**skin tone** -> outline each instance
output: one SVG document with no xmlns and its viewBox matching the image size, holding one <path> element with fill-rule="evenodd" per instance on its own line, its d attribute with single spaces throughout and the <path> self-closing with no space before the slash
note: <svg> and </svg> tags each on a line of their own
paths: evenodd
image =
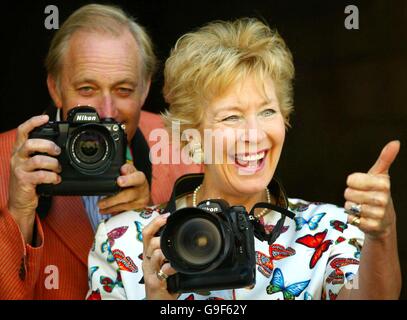
<svg viewBox="0 0 407 320">
<path fill-rule="evenodd" d="M 90 105 L 96 108 L 101 118 L 110 117 L 126 125 L 126 131 L 129 142 L 133 138 L 136 131 L 140 115 L 140 111 L 148 93 L 150 82 L 144 83 L 141 79 L 140 63 L 138 54 L 139 50 L 136 41 L 128 31 L 124 30 L 119 37 L 106 34 L 92 33 L 78 31 L 71 38 L 64 56 L 60 76 L 60 88 L 50 74 L 47 79 L 47 83 L 50 94 L 57 108 L 61 109 L 64 120 L 69 110 L 79 105 Z M 48 116 L 39 116 L 29 119 L 17 128 L 17 137 L 11 160 L 11 170 L 8 207 L 9 211 L 19 226 L 26 242 L 31 244 L 35 215 L 35 210 L 38 204 L 38 197 L 35 191 L 36 184 L 49 183 L 57 184 L 61 182 L 61 167 L 55 158 L 61 151 L 57 145 L 51 141 L 40 139 L 28 139 L 28 133 L 35 128 L 49 121 Z M 124 211 L 142 207 L 149 203 L 149 192 L 148 183 L 144 174 L 136 170 L 132 164 L 126 164 L 121 167 L 121 175 L 117 180 L 118 185 L 124 189 L 117 194 L 106 198 L 99 202 L 100 212 L 114 214 Z M 50 156 L 41 155 L 29 156 L 35 152 L 46 153 Z"/>
<path fill-rule="evenodd" d="M 259 150 L 268 149 L 264 166 L 255 167 L 253 175 L 241 175 L 238 166 L 229 163 L 210 165 L 205 165 L 205 175 L 202 187 L 197 196 L 197 202 L 211 198 L 223 198 L 233 205 L 242 204 L 249 208 L 259 201 L 265 201 L 264 189 L 274 175 L 284 141 L 284 121 L 275 98 L 274 84 L 270 79 L 266 86 L 268 99 L 264 100 L 264 96 L 250 77 L 241 84 L 233 87 L 222 97 L 213 101 L 208 107 L 201 129 L 205 128 L 238 129 L 236 128 L 253 129 L 258 132 L 257 138 L 252 140 L 247 136 L 237 136 L 237 141 L 244 141 L 246 147 L 253 143 Z M 385 146 L 376 162 L 367 173 L 353 173 L 347 177 L 347 188 L 344 194 L 346 202 L 344 207 L 349 210 L 352 204 L 362 204 L 361 220 L 359 227 L 365 234 L 365 240 L 361 253 L 359 287 L 348 289 L 344 286 L 338 295 L 338 299 L 398 299 L 401 288 L 401 275 L 397 247 L 396 224 L 396 215 L 391 197 L 389 169 L 400 149 L 400 141 L 392 141 Z M 167 216 L 156 217 L 143 231 L 144 256 L 150 257 L 143 260 L 143 270 L 145 275 L 146 295 L 147 299 L 176 299 L 178 295 L 170 295 L 166 289 L 166 282 L 158 279 L 155 273 L 160 269 L 170 276 L 176 272 L 165 259 L 160 248 L 160 238 L 153 235 L 166 223 Z M 223 154 L 226 159 L 233 155 L 226 147 Z M 349 215 L 348 222 L 353 221 L 353 216 Z M 271 109 L 275 112 L 266 111 Z"/>
<path fill-rule="evenodd" d="M 235 139 L 229 145 L 224 141 L 222 153 L 224 161 L 219 164 L 205 164 L 205 175 L 202 187 L 197 197 L 197 202 L 210 198 L 223 198 L 231 205 L 243 205 L 249 209 L 257 202 L 266 201 L 266 188 L 273 176 L 280 157 L 285 135 L 285 126 L 283 117 L 277 100 L 273 81 L 269 78 L 265 83 L 265 95 L 251 76 L 242 82 L 235 85 L 221 97 L 213 101 L 206 109 L 205 116 L 200 129 L 221 130 L 227 132 L 226 137 L 233 131 Z M 165 258 L 160 248 L 160 237 L 153 237 L 166 222 L 166 217 L 158 217 L 143 229 L 144 257 L 152 257 L 143 259 L 143 269 L 145 277 L 146 295 L 147 299 L 175 299 L 178 295 L 170 295 L 166 289 L 166 282 L 157 279 L 156 272 L 161 269 L 170 276 L 176 272 L 169 263 L 165 263 Z M 247 150 L 256 155 L 264 153 L 262 160 L 250 162 L 241 161 L 238 163 L 252 167 L 238 165 L 236 155 L 245 155 Z M 256 133 L 251 135 L 249 131 Z M 188 204 L 192 206 L 192 201 Z"/>
</svg>

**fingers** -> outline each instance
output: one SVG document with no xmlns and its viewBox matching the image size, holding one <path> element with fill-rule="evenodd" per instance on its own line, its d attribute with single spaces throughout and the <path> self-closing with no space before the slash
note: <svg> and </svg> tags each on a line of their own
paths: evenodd
<svg viewBox="0 0 407 320">
<path fill-rule="evenodd" d="M 143 242 L 143 252 L 147 254 L 147 252 L 151 252 L 152 251 L 147 249 L 150 245 L 151 240 L 155 237 L 160 228 L 166 224 L 167 219 L 170 213 L 166 213 L 159 216 L 153 219 L 148 225 L 144 227 L 142 232 Z"/>
<path fill-rule="evenodd" d="M 383 149 L 376 162 L 371 168 L 368 173 L 373 174 L 387 174 L 398 153 L 400 149 L 400 141 L 395 140 L 397 141 L 392 141 L 387 144 Z"/>
<path fill-rule="evenodd" d="M 47 115 L 39 115 L 41 116 L 36 116 L 31 118 L 22 124 L 17 128 L 17 136 L 15 146 L 16 149 L 19 149 L 22 145 L 27 139 L 28 138 L 28 134 L 35 128 L 40 126 L 48 122 L 49 120 L 49 116 Z"/>
<path fill-rule="evenodd" d="M 57 159 L 50 157 L 41 155 L 37 155 L 30 158 L 22 163 L 22 169 L 26 171 L 31 171 L 40 170 L 40 169 L 52 171 L 57 173 L 61 173 L 62 169 Z"/>
<path fill-rule="evenodd" d="M 149 203 L 150 197 L 149 187 L 144 173 L 136 170 L 133 165 L 129 164 L 123 165 L 121 171 L 126 173 L 126 175 L 118 177 L 117 184 L 123 189 L 117 194 L 100 200 L 98 204 L 100 213 L 107 213 L 114 214 L 129 210 L 133 210 L 146 207 Z"/>
<path fill-rule="evenodd" d="M 346 200 L 354 203 L 361 204 L 366 204 L 374 206 L 377 206 L 385 208 L 387 206 L 389 199 L 388 194 L 384 192 L 378 191 L 366 191 L 356 190 L 351 188 L 347 188 L 344 195 Z"/>
<path fill-rule="evenodd" d="M 387 192 L 390 191 L 390 179 L 388 175 L 382 174 L 378 175 L 374 175 L 362 173 L 354 173 L 349 175 L 347 179 L 347 185 L 351 188 L 355 189 L 360 190 L 370 191 L 375 190 Z"/>
<path fill-rule="evenodd" d="M 41 184 L 58 184 L 61 182 L 61 178 L 57 173 L 49 171 L 45 171 L 41 170 L 41 171 L 28 172 L 21 170 L 16 170 L 15 174 L 18 180 L 20 181 L 24 181 L 25 186 L 27 184 L 34 186 Z"/>
<path fill-rule="evenodd" d="M 121 171 L 123 175 L 118 178 L 117 182 L 119 186 L 123 188 L 130 187 L 139 187 L 144 185 L 147 181 L 144 173 L 140 171 L 137 171 L 133 165 L 129 164 L 124 164 L 126 165 L 122 166 Z"/>
</svg>

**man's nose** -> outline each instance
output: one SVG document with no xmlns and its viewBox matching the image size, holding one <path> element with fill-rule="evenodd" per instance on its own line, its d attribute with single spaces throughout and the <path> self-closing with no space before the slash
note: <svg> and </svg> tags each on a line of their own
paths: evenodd
<svg viewBox="0 0 407 320">
<path fill-rule="evenodd" d="M 97 107 L 97 110 L 100 118 L 115 118 L 117 115 L 117 110 L 114 101 L 111 96 L 112 95 L 104 95 L 101 102 L 100 103 Z"/>
</svg>

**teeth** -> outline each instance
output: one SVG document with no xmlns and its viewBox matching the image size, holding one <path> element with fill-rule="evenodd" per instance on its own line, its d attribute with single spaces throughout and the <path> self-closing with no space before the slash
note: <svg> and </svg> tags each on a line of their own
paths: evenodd
<svg viewBox="0 0 407 320">
<path fill-rule="evenodd" d="M 256 161 L 260 160 L 265 157 L 265 152 L 261 152 L 257 154 L 247 155 L 238 155 L 236 156 L 237 160 L 242 161 Z"/>
</svg>

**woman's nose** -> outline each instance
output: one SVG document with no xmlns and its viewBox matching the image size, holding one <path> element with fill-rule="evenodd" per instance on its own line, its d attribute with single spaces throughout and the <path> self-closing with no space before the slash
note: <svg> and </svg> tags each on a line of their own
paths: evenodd
<svg viewBox="0 0 407 320">
<path fill-rule="evenodd" d="M 255 118 L 250 118 L 245 121 L 245 126 L 242 139 L 246 142 L 253 143 L 257 143 L 262 140 L 265 136 L 264 130 L 258 120 L 254 117 Z"/>
</svg>

